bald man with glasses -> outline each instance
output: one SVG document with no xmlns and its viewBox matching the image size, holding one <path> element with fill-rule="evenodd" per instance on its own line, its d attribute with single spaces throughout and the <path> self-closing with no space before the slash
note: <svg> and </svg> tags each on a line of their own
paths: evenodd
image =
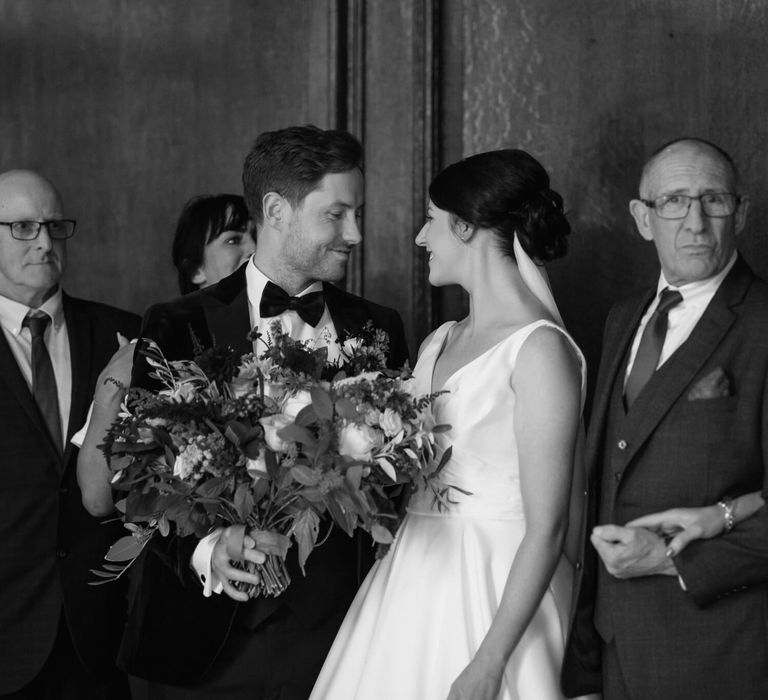
<svg viewBox="0 0 768 700">
<path fill-rule="evenodd" d="M 68 440 L 84 422 L 98 376 L 118 346 L 117 331 L 131 338 L 139 332 L 140 317 L 102 304 L 72 298 L 62 291 L 59 283 L 66 264 L 66 242 L 75 232 L 75 221 L 64 217 L 61 199 L 53 185 L 36 172 L 17 170 L 0 174 L 0 438 L 0 680 L 0 698 L 28 699 L 51 698 L 127 698 L 127 679 L 115 669 L 114 658 L 124 623 L 125 592 L 121 586 L 90 586 L 90 569 L 97 566 L 120 531 L 119 524 L 106 525 L 89 515 L 83 507 L 76 477 L 76 449 Z"/>
<path fill-rule="evenodd" d="M 736 237 L 744 228 L 749 201 L 739 193 L 737 172 L 732 158 L 717 145 L 689 137 L 666 144 L 651 157 L 643 170 L 639 198 L 629 203 L 639 234 L 655 246 L 662 271 L 650 289 L 614 306 L 607 321 L 586 450 L 590 522 L 574 598 L 577 602 L 563 672 L 563 687 L 569 697 L 602 688 L 604 700 L 698 700 L 704 697 L 739 700 L 768 697 L 768 515 L 758 492 L 765 492 L 768 463 L 768 286 L 755 276 L 736 250 Z M 681 548 L 671 546 L 670 512 L 701 512 L 715 512 L 715 530 Z M 756 497 L 759 503 L 746 518 L 736 517 L 733 499 Z"/>
</svg>

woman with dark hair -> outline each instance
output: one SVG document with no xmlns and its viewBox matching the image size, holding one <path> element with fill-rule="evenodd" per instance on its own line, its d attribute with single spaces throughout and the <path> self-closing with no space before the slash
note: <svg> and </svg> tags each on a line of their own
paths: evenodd
<svg viewBox="0 0 768 700">
<path fill-rule="evenodd" d="M 578 453 L 585 374 L 584 357 L 565 331 L 541 265 L 566 253 L 569 230 L 560 195 L 551 189 L 547 173 L 533 157 L 521 150 L 502 150 L 472 156 L 443 170 L 431 184 L 427 221 L 415 241 L 427 251 L 432 285 L 460 284 L 470 295 L 469 316 L 442 325 L 423 342 L 414 372 L 416 393 L 444 392 L 433 403 L 434 421 L 451 427 L 436 436 L 439 453 L 452 450 L 433 487 L 426 485 L 411 496 L 407 516 L 388 554 L 374 566 L 349 611 L 313 691 L 312 700 L 382 700 L 387 697 L 402 700 L 560 700 L 559 678 L 568 620 L 574 560 L 581 522 L 582 473 Z"/>
<path fill-rule="evenodd" d="M 189 200 L 180 214 L 172 246 L 172 260 L 177 270 L 180 293 L 186 294 L 199 288 L 211 285 L 233 272 L 255 252 L 255 243 L 250 232 L 249 215 L 243 197 L 230 194 L 215 195 L 202 195 Z"/>
<path fill-rule="evenodd" d="M 229 194 L 195 196 L 185 204 L 178 220 L 172 246 L 172 259 L 177 270 L 179 287 L 182 295 L 213 284 L 232 273 L 255 252 L 255 244 L 251 234 L 249 216 L 243 197 Z M 99 376 L 91 410 L 86 426 L 73 437 L 72 441 L 81 448 L 78 457 L 78 480 L 82 493 L 83 505 L 91 514 L 98 517 L 110 514 L 114 509 L 110 483 L 111 475 L 102 452 L 98 448 L 108 427 L 115 420 L 130 381 L 134 345 L 120 335 L 118 339 L 119 348 Z"/>
</svg>

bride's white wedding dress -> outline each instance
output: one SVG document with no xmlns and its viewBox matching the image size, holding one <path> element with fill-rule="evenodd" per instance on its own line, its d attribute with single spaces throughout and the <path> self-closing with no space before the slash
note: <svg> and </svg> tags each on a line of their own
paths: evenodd
<svg viewBox="0 0 768 700">
<path fill-rule="evenodd" d="M 408 513 L 388 554 L 373 567 L 356 597 L 342 625 L 312 693 L 311 700 L 446 700 L 452 682 L 472 659 L 495 615 L 515 556 L 526 529 L 520 489 L 516 438 L 511 422 L 516 402 L 509 382 L 521 346 L 535 329 L 545 326 L 563 330 L 549 321 L 539 320 L 516 331 L 452 374 L 443 388 L 450 392 L 437 398 L 433 406 L 436 422 L 452 425 L 450 430 L 437 436 L 441 447 L 453 446 L 452 456 L 441 473 L 441 481 L 472 493 L 468 496 L 454 490 L 451 496 L 459 502 L 439 512 L 430 490 L 415 493 L 409 504 Z M 571 599 L 572 567 L 562 556 L 549 586 L 531 622 L 508 662 L 498 700 L 560 700 L 559 678 Z M 439 327 L 414 368 L 416 394 L 430 393 L 434 365 L 454 321 Z M 583 357 L 574 344 L 582 365 L 583 392 Z"/>
</svg>

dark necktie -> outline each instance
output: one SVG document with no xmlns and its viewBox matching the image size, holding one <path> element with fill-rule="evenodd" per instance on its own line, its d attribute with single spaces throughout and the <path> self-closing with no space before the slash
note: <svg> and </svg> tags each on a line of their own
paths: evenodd
<svg viewBox="0 0 768 700">
<path fill-rule="evenodd" d="M 32 393 L 47 426 L 50 435 L 58 451 L 62 450 L 62 440 L 57 388 L 51 359 L 44 341 L 44 333 L 51 319 L 47 314 L 34 315 L 30 313 L 25 318 L 22 325 L 30 329 L 31 339 Z"/>
<path fill-rule="evenodd" d="M 260 317 L 265 318 L 275 317 L 288 310 L 296 311 L 302 320 L 313 327 L 317 326 L 323 314 L 325 305 L 323 292 L 314 292 L 298 297 L 290 296 L 282 289 L 271 282 L 267 282 L 262 294 L 260 305 Z"/>
<path fill-rule="evenodd" d="M 646 325 L 638 347 L 637 353 L 625 387 L 625 399 L 627 409 L 631 406 L 645 385 L 655 372 L 660 358 L 668 327 L 668 313 L 670 309 L 682 301 L 682 295 L 678 291 L 665 288 L 660 294 L 659 304 Z"/>
</svg>

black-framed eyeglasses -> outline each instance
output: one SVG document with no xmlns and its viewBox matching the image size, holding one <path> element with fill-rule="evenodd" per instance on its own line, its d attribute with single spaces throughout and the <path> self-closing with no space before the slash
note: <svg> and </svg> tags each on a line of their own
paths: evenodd
<svg viewBox="0 0 768 700">
<path fill-rule="evenodd" d="M 682 219 L 687 216 L 692 202 L 697 199 L 700 203 L 703 213 L 710 218 L 721 218 L 729 216 L 735 212 L 741 199 L 738 195 L 730 193 L 707 193 L 697 196 L 693 196 L 681 194 L 674 194 L 661 196 L 652 200 L 639 200 L 644 204 L 655 211 L 658 216 L 663 219 Z"/>
<path fill-rule="evenodd" d="M 0 222 L 0 225 L 8 226 L 14 239 L 27 241 L 34 240 L 38 237 L 43 226 L 45 226 L 51 239 L 58 240 L 69 239 L 74 233 L 76 225 L 76 220 L 66 219 L 59 220 Z"/>
</svg>

